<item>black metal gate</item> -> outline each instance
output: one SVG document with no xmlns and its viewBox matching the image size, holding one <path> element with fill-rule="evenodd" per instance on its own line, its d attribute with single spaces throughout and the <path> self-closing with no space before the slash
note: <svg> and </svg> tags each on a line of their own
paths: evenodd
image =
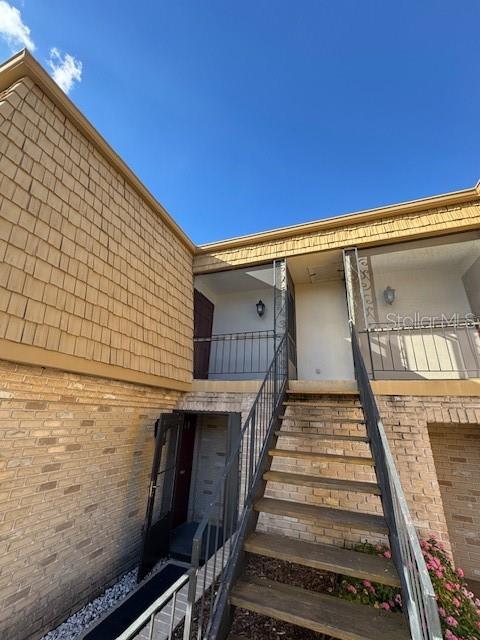
<svg viewBox="0 0 480 640">
<path fill-rule="evenodd" d="M 172 414 L 164 414 L 155 424 L 155 448 L 150 481 L 146 513 L 143 528 L 143 538 L 140 564 L 137 577 L 138 582 L 150 572 L 159 560 L 167 556 L 169 547 L 169 540 L 175 484 L 175 475 L 179 441 L 184 420 L 184 413 L 173 412 Z"/>
</svg>

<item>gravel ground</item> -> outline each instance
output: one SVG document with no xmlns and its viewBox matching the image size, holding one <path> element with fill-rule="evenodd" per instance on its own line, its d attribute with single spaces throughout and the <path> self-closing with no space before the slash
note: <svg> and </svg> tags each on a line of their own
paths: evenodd
<svg viewBox="0 0 480 640">
<path fill-rule="evenodd" d="M 137 567 L 121 577 L 119 581 L 109 588 L 100 596 L 83 607 L 55 629 L 47 633 L 41 640 L 74 640 L 85 629 L 89 626 L 115 604 L 137 586 L 136 578 L 137 572 Z"/>
<path fill-rule="evenodd" d="M 264 577 L 291 585 L 301 587 L 312 591 L 328 593 L 333 591 L 337 580 L 333 574 L 325 573 L 302 566 L 259 556 L 251 556 L 247 562 L 245 577 Z M 237 607 L 235 614 L 231 632 L 245 639 L 266 640 L 330 640 L 330 636 L 315 632 L 290 624 L 241 609 Z"/>
</svg>

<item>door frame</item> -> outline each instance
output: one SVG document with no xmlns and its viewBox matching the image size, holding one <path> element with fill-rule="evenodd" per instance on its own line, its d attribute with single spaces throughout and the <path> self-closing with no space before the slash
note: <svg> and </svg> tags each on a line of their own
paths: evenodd
<svg viewBox="0 0 480 640">
<path fill-rule="evenodd" d="M 242 420 L 242 416 L 241 412 L 212 411 L 213 410 L 194 410 L 187 409 L 180 412 L 186 415 L 190 414 L 197 415 L 206 415 L 227 416 L 227 429 L 226 452 L 225 465 L 228 461 L 240 439 Z M 237 455 L 236 466 L 236 473 L 231 473 L 231 483 L 227 489 L 229 497 L 228 502 L 230 510 L 228 514 L 224 514 L 224 517 L 234 517 L 238 513 L 240 484 L 241 479 L 240 476 L 241 470 L 239 457 Z M 195 448 L 197 445 L 197 439 L 199 432 L 197 428 L 195 443 Z M 190 492 L 192 487 L 190 484 Z"/>
</svg>

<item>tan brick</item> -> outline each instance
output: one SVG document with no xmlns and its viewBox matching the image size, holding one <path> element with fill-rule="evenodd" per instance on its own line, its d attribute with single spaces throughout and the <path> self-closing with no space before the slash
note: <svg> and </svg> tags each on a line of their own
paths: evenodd
<svg viewBox="0 0 480 640">
<path fill-rule="evenodd" d="M 0 536 L 15 530 L 7 562 L 12 577 L 5 585 L 0 576 L 0 603 L 8 602 L 6 619 L 16 621 L 16 626 L 7 632 L 0 616 L 2 639 L 11 640 L 35 633 L 39 636 L 50 627 L 61 622 L 71 609 L 89 600 L 118 575 L 130 569 L 137 560 L 141 541 L 141 526 L 148 487 L 149 468 L 153 450 L 153 425 L 160 412 L 172 410 L 178 396 L 175 392 L 45 369 L 0 362 L 0 388 L 4 399 L 15 400 L 17 408 L 11 422 L 2 421 L 2 426 L 7 428 L 13 448 L 1 447 L 9 468 L 0 472 L 0 487 L 12 497 L 1 505 L 7 516 L 0 524 Z M 65 590 L 62 585 L 66 573 L 75 583 L 75 589 Z M 42 569 L 42 580 L 36 572 L 38 566 Z M 20 598 L 13 598 L 13 593 L 20 593 Z M 22 588 L 31 589 L 22 595 Z"/>
</svg>

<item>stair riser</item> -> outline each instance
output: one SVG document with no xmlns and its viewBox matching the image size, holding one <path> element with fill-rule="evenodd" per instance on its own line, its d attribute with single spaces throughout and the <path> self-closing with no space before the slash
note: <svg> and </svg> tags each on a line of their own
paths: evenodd
<svg viewBox="0 0 480 640">
<path fill-rule="evenodd" d="M 286 458 L 314 462 L 324 462 L 338 464 L 349 464 L 369 467 L 373 467 L 373 459 L 365 457 L 358 457 L 343 455 L 339 455 L 327 453 L 305 452 L 293 450 L 277 450 L 269 451 L 269 455 L 274 458 Z"/>
<path fill-rule="evenodd" d="M 380 488 L 372 482 L 357 483 L 357 487 L 354 480 L 341 483 L 335 482 L 336 478 L 325 477 L 323 481 L 321 477 L 308 476 L 306 473 L 302 478 L 301 474 L 295 475 L 295 473 L 279 473 L 273 470 L 264 474 L 264 480 L 286 488 L 290 486 L 310 488 L 317 490 L 334 491 L 344 491 L 350 493 L 362 493 L 376 495 L 380 495 Z"/>
<path fill-rule="evenodd" d="M 310 427 L 315 426 L 323 429 L 326 426 L 336 427 L 340 428 L 342 426 L 354 426 L 361 427 L 366 430 L 366 427 L 363 419 L 355 417 L 356 418 L 346 417 L 328 417 L 324 418 L 317 416 L 294 416 L 287 414 L 279 417 L 283 425 L 288 424 L 302 425 L 305 427 Z"/>
<path fill-rule="evenodd" d="M 328 454 L 355 457 L 360 457 L 371 458 L 371 451 L 368 443 L 342 440 L 335 440 L 301 436 L 297 437 L 286 436 L 282 434 L 278 436 L 277 444 L 277 448 L 282 450 L 297 451 L 315 454 Z"/>
<path fill-rule="evenodd" d="M 290 424 L 286 423 L 282 425 L 282 430 L 288 431 L 289 430 L 304 433 L 306 438 L 313 438 L 318 435 L 318 437 L 326 436 L 328 438 L 334 438 L 338 436 L 344 437 L 367 438 L 366 427 L 354 425 L 332 425 L 310 426 L 306 424 Z"/>
<path fill-rule="evenodd" d="M 359 401 L 347 401 L 343 400 L 333 401 L 320 401 L 313 399 L 304 400 L 295 398 L 296 399 L 289 399 L 283 403 L 284 406 L 295 407 L 324 408 L 332 408 L 349 409 L 351 408 L 362 409 L 361 405 Z"/>
<path fill-rule="evenodd" d="M 285 517 L 294 518 L 301 521 L 313 523 L 317 527 L 341 527 L 363 531 L 386 534 L 388 530 L 384 519 L 376 514 L 364 514 L 357 512 L 352 512 L 312 505 L 304 504 L 298 505 L 293 502 L 264 498 L 255 504 L 255 510 L 261 513 L 265 513 L 279 517 Z"/>
</svg>

